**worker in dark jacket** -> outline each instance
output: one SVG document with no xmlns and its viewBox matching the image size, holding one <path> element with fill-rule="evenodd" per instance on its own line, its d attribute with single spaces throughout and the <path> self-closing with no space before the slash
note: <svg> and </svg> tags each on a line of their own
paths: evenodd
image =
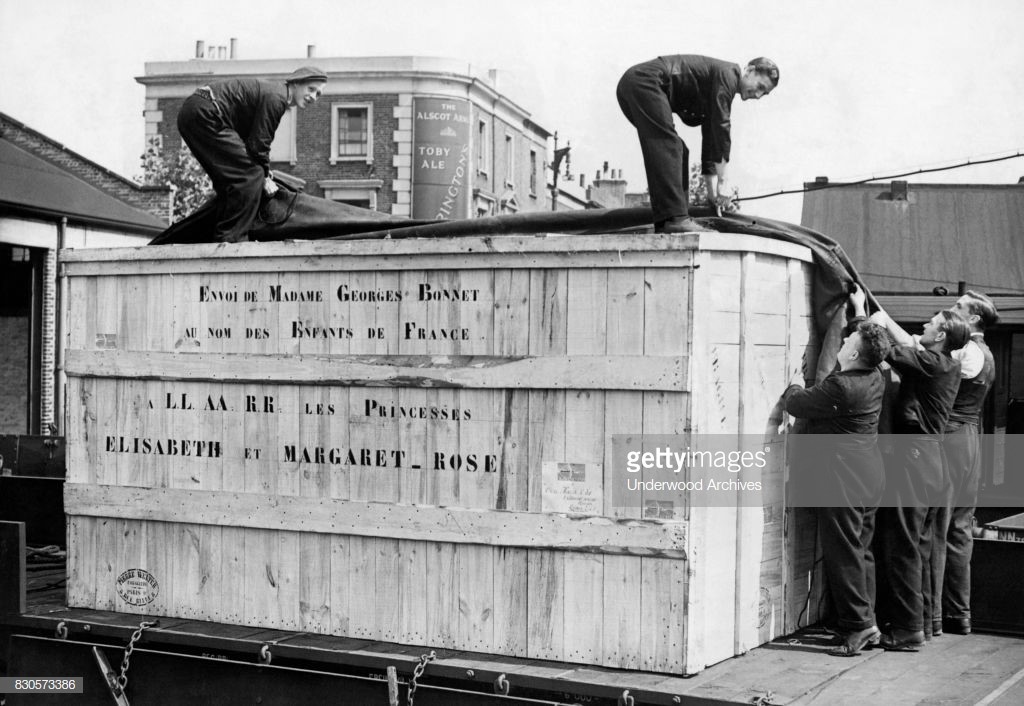
<svg viewBox="0 0 1024 706">
<path fill-rule="evenodd" d="M 244 241 L 257 216 L 261 195 L 273 196 L 277 189 L 269 167 L 270 147 L 281 118 L 291 105 L 302 109 L 318 100 L 327 82 L 326 73 L 314 67 L 303 67 L 292 73 L 283 85 L 250 78 L 233 79 L 201 87 L 184 101 L 176 122 L 181 136 L 210 178 L 216 193 L 218 216 L 213 239 L 222 242 Z"/>
<path fill-rule="evenodd" d="M 961 377 L 958 390 L 945 430 L 943 444 L 950 478 L 951 502 L 937 518 L 933 556 L 932 617 L 934 634 L 941 634 L 943 629 L 956 634 L 969 634 L 971 630 L 970 613 L 970 563 L 973 547 L 972 522 L 977 500 L 981 468 L 980 432 L 979 427 L 982 405 L 995 380 L 996 372 L 993 356 L 984 339 L 984 331 L 998 321 L 998 312 L 991 298 L 982 293 L 969 290 L 959 298 L 951 310 L 964 316 L 971 328 L 971 341 L 952 356 L 961 361 Z M 939 605 L 942 609 L 940 620 Z"/>
<path fill-rule="evenodd" d="M 685 125 L 702 127 L 702 170 L 709 199 L 716 207 L 730 209 L 732 197 L 727 184 L 727 169 L 731 148 L 731 104 L 737 93 L 744 100 L 759 99 L 769 93 L 778 84 L 779 70 L 773 61 L 762 57 L 753 60 L 742 70 L 739 65 L 700 55 L 672 55 L 658 58 L 629 68 L 618 83 L 616 95 L 622 111 L 638 131 L 657 232 L 679 232 L 707 230 L 688 217 L 689 160 L 687 147 L 676 132 L 673 123 L 673 112 L 679 115 Z"/>
<path fill-rule="evenodd" d="M 952 358 L 952 352 L 963 347 L 969 339 L 969 326 L 965 319 L 956 312 L 941 311 L 925 324 L 920 338 L 915 340 L 882 310 L 872 315 L 871 320 L 885 327 L 897 342 L 887 360 L 901 378 L 894 420 L 894 438 L 898 443 L 887 478 L 886 503 L 879 515 L 879 545 L 887 593 L 884 612 L 889 622 L 880 644 L 890 650 L 915 651 L 931 633 L 931 558 L 934 521 L 950 485 L 940 444 L 960 383 L 960 363 Z"/>
<path fill-rule="evenodd" d="M 871 547 L 877 508 L 881 500 L 885 480 L 882 457 L 877 444 L 877 433 L 885 386 L 878 366 L 889 353 L 891 347 L 888 335 L 882 327 L 864 320 L 864 292 L 858 287 L 851 297 L 855 314 L 837 357 L 839 368 L 813 387 L 805 389 L 796 378 L 782 397 L 785 411 L 796 417 L 811 420 L 808 431 L 822 436 L 810 440 L 818 495 L 815 502 L 827 584 L 833 600 L 843 642 L 830 653 L 840 656 L 856 656 L 864 646 L 880 637 L 875 615 L 875 563 Z"/>
</svg>

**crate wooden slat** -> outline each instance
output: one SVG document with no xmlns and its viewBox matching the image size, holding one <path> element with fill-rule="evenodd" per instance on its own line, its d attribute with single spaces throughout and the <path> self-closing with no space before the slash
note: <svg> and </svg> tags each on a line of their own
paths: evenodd
<svg viewBox="0 0 1024 706">
<path fill-rule="evenodd" d="M 734 233 L 679 235 L 513 236 L 401 241 L 260 243 L 63 252 L 69 306 L 67 334 L 69 601 L 70 605 L 681 674 L 748 650 L 795 626 L 797 597 L 807 595 L 807 548 L 785 535 L 783 441 L 774 404 L 810 344 L 810 253 L 789 243 Z M 614 503 L 612 435 L 752 434 L 780 451 L 760 474 L 765 486 L 763 507 L 705 507 L 682 502 L 655 518 Z M 559 472 L 586 483 L 576 505 L 557 494 Z M 153 580 L 126 599 L 125 586 L 137 573 Z"/>
</svg>

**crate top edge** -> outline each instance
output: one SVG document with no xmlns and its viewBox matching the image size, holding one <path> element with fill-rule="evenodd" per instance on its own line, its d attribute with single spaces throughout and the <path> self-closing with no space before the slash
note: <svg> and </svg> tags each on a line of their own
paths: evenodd
<svg viewBox="0 0 1024 706">
<path fill-rule="evenodd" d="M 812 262 L 810 248 L 790 242 L 752 235 L 735 233 L 706 232 L 678 234 L 622 234 L 570 235 L 553 233 L 533 235 L 470 236 L 446 238 L 415 238 L 396 240 L 366 240 L 334 241 L 330 240 L 223 243 L 106 248 L 65 249 L 59 254 L 63 263 L 175 262 L 277 258 L 295 260 L 298 268 L 306 258 L 365 258 L 369 261 L 375 258 L 446 256 L 461 257 L 506 255 L 511 256 L 567 256 L 593 254 L 704 251 L 734 251 L 753 252 Z"/>
</svg>

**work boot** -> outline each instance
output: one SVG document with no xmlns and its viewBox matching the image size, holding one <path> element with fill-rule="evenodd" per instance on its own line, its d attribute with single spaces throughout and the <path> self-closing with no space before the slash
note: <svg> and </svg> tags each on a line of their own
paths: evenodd
<svg viewBox="0 0 1024 706">
<path fill-rule="evenodd" d="M 686 216 L 675 216 L 664 221 L 656 225 L 655 230 L 656 233 L 674 233 L 697 232 L 712 232 L 712 229 L 705 227 L 693 219 Z"/>
</svg>

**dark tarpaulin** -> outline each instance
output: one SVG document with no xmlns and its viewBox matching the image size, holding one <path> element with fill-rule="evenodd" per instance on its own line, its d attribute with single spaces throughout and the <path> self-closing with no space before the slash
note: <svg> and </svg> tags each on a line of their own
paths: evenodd
<svg viewBox="0 0 1024 706">
<path fill-rule="evenodd" d="M 604 233 L 632 230 L 642 232 L 653 224 L 651 208 L 592 209 L 560 212 L 540 211 L 463 220 L 427 221 L 393 216 L 308 195 L 279 180 L 280 189 L 273 198 L 265 199 L 256 224 L 250 234 L 250 240 L 267 241 L 294 239 L 330 239 L 337 240 L 453 237 L 479 235 L 555 233 Z M 818 348 L 806 352 L 804 370 L 806 378 L 821 381 L 834 367 L 846 324 L 846 304 L 853 281 L 867 290 L 849 259 L 839 244 L 821 233 L 793 224 L 736 214 L 717 216 L 707 209 L 691 209 L 691 214 L 706 227 L 725 233 L 740 233 L 782 240 L 806 246 L 812 251 L 815 263 L 812 300 Z M 215 223 L 215 210 L 211 200 L 188 217 L 172 225 L 152 241 L 151 245 L 209 242 Z M 870 304 L 877 304 L 869 294 Z"/>
</svg>

